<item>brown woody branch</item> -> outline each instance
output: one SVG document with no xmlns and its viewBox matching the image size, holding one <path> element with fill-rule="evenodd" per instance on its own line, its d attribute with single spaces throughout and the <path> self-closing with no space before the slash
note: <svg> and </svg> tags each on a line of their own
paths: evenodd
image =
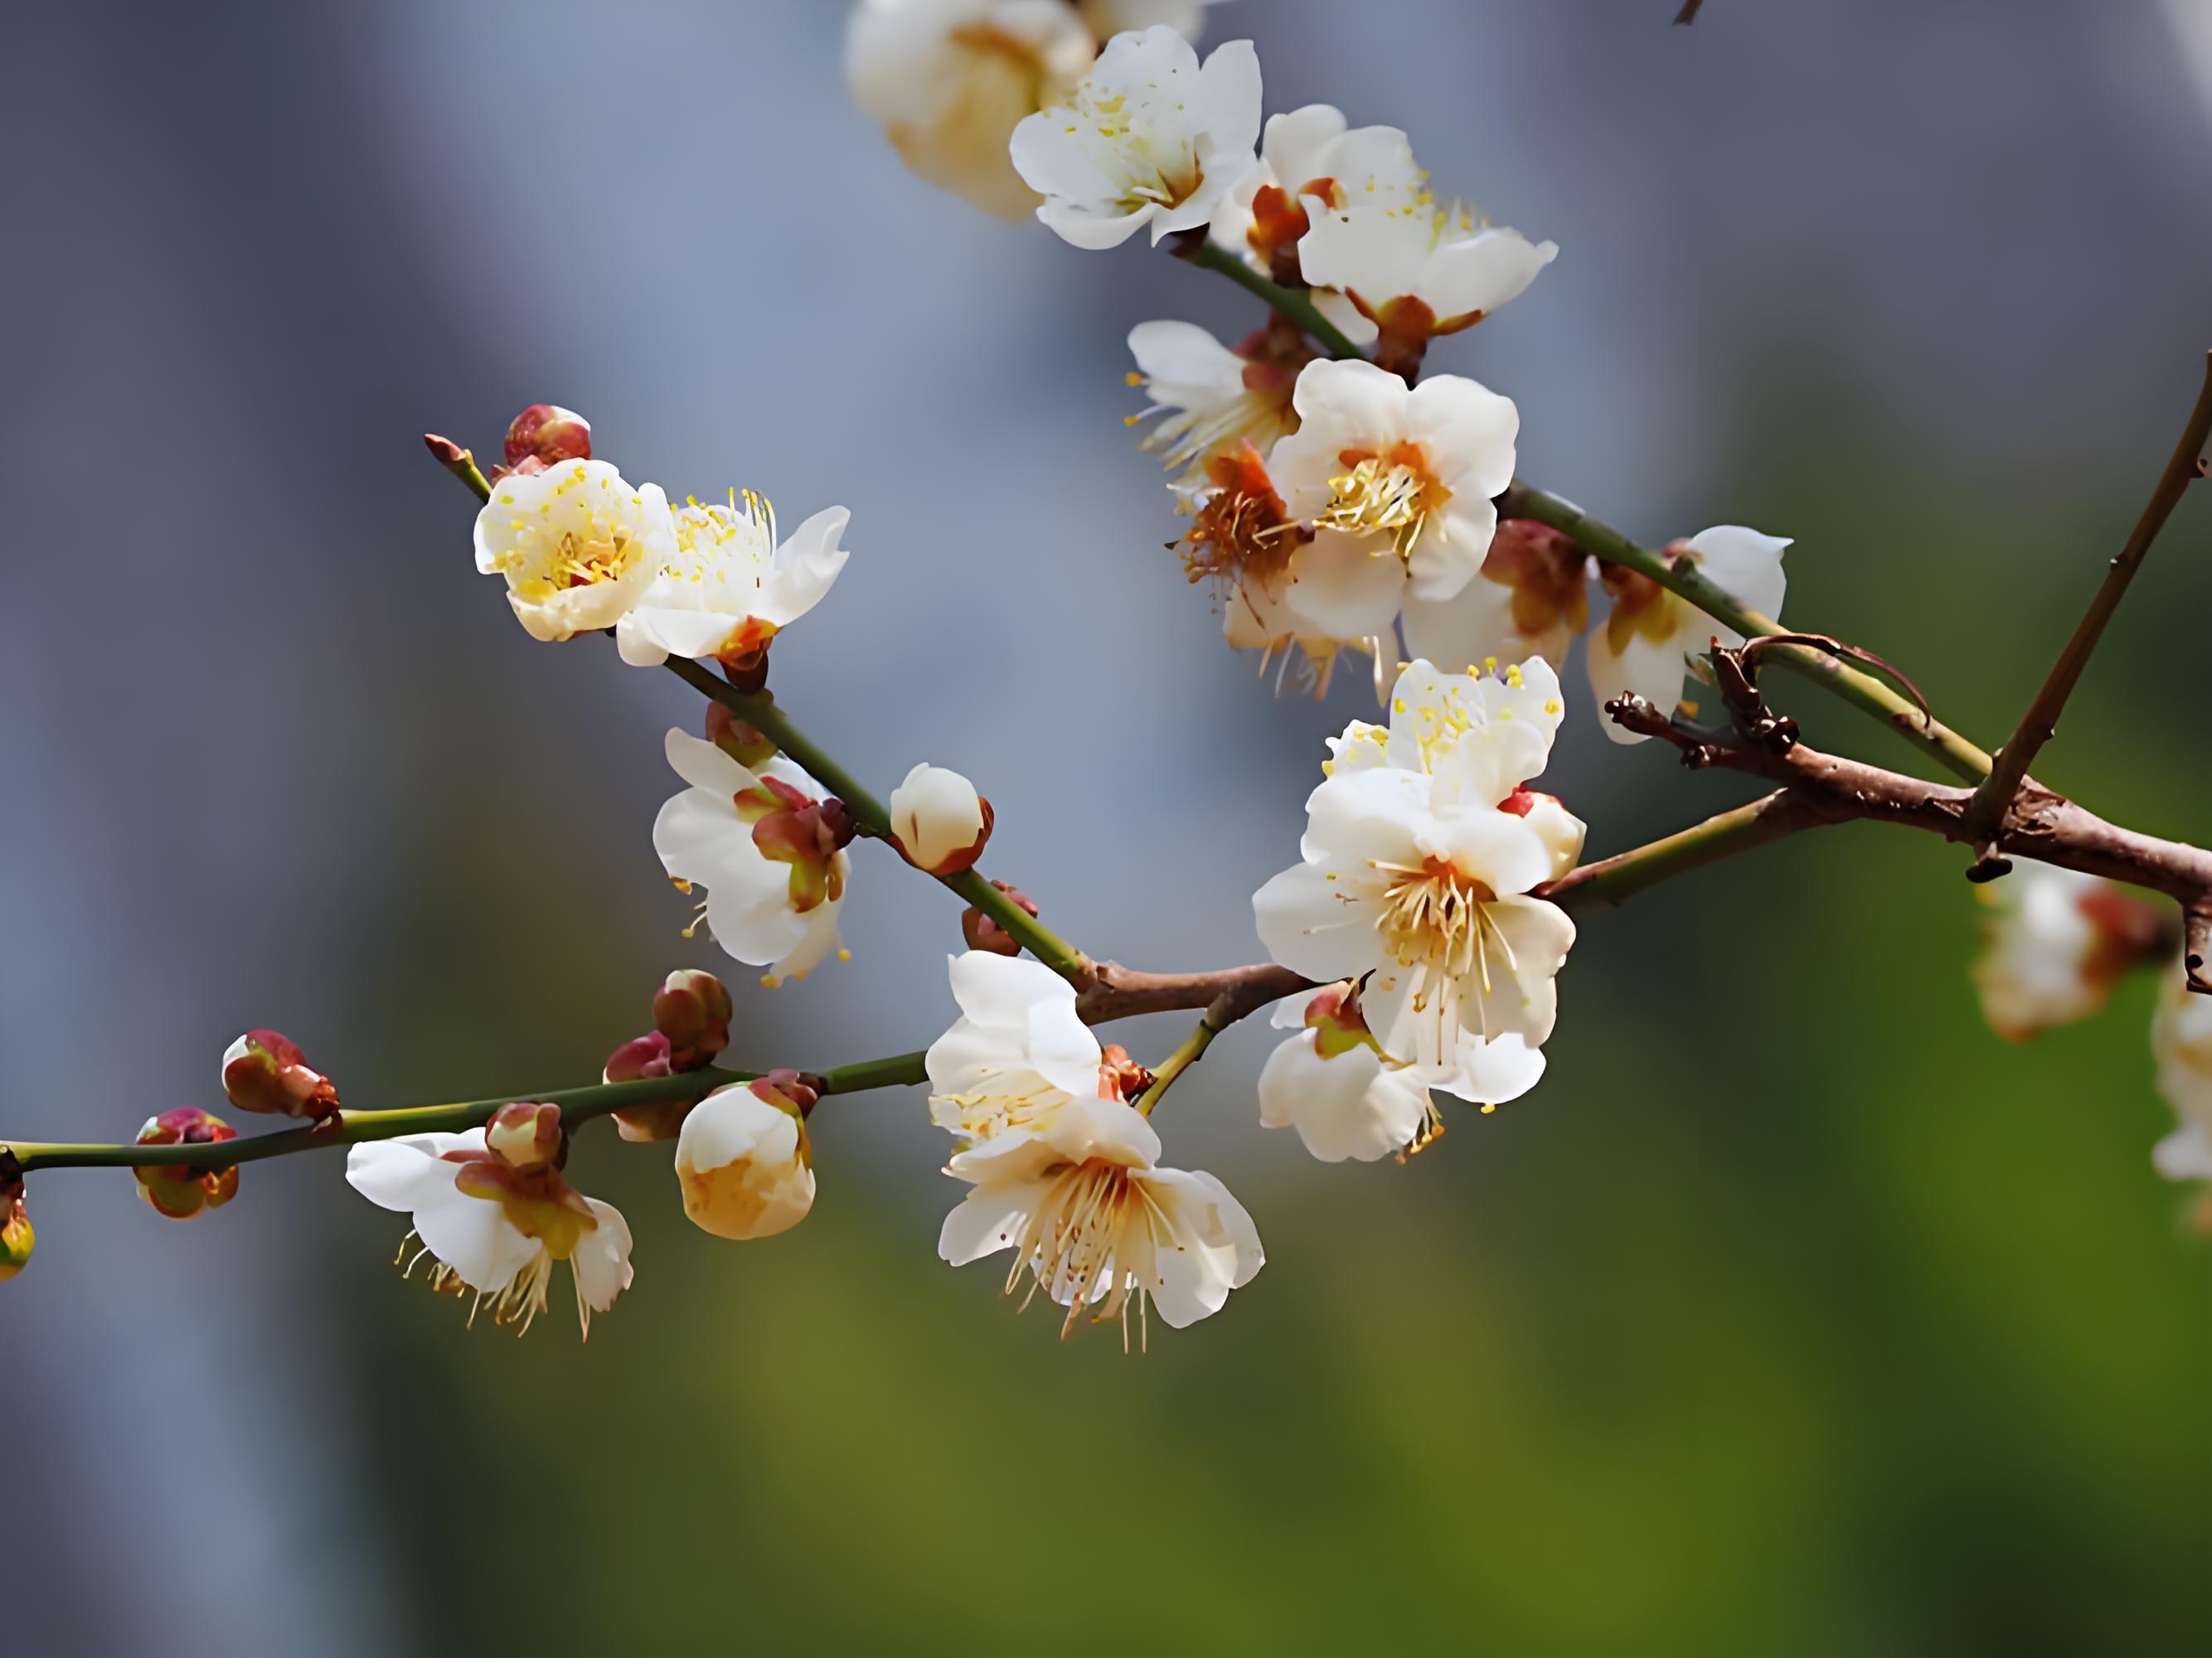
<svg viewBox="0 0 2212 1658">
<path fill-rule="evenodd" d="M 1615 698 L 1606 710 L 1624 728 L 1672 743 L 1692 768 L 1717 768 L 1745 773 L 1781 786 L 1772 810 L 1790 809 L 1823 822 L 1869 821 L 1887 823 L 2147 889 L 2172 898 L 2182 909 L 2189 987 L 2212 993 L 2207 963 L 2212 961 L 2212 851 L 2117 826 L 2030 780 L 2021 783 L 2003 822 L 1985 832 L 1972 819 L 1976 791 L 1940 785 L 1812 749 L 1795 739 L 1794 730 L 1766 712 L 1738 652 L 1722 649 L 1714 658 L 1735 729 L 1725 732 L 1684 728 L 1640 697 Z"/>
<path fill-rule="evenodd" d="M 2003 872 L 1990 836 L 2015 802 L 2038 752 L 2056 733 L 2057 720 L 2105 630 L 2154 542 L 2192 482 L 2203 476 L 2203 459 L 2212 428 L 2212 355 L 2208 355 L 2205 380 L 2188 422 L 2150 499 L 2119 554 L 2112 560 L 2099 590 L 2024 714 L 2013 737 L 1996 755 L 1989 777 L 1975 790 L 1966 814 L 1966 828 L 1981 852 L 1969 878 L 1985 879 Z"/>
</svg>

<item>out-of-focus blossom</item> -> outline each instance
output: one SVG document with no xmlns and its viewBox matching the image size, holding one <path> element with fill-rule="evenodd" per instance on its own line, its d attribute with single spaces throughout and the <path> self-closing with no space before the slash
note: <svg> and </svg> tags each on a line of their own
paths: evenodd
<svg viewBox="0 0 2212 1658">
<path fill-rule="evenodd" d="M 907 167 L 918 176 L 1002 218 L 1021 219 L 1039 206 L 1040 197 L 1017 174 L 1008 149 L 1021 119 L 1066 99 L 1094 58 L 1092 33 L 1066 0 L 863 0 L 849 18 L 844 57 L 848 88 L 860 108 L 882 126 Z"/>
<path fill-rule="evenodd" d="M 929 1048 L 926 1058 L 933 1121 L 971 1144 L 1007 1130 L 1037 1127 L 1073 1099 L 1120 1096 L 1102 1078 L 1103 1051 L 1095 1035 L 1079 1017 L 1073 986 L 1042 963 L 978 950 L 949 959 L 951 988 L 962 1016 Z"/>
<path fill-rule="evenodd" d="M 1556 670 L 1564 667 L 1571 640 L 1588 629 L 1589 587 L 1594 563 L 1574 542 L 1546 525 L 1528 519 L 1508 519 L 1498 525 L 1478 576 L 1448 599 L 1429 599 L 1408 595 L 1403 603 L 1402 628 L 1408 657 L 1431 661 L 1448 671 L 1541 656 Z"/>
<path fill-rule="evenodd" d="M 1419 349 L 1430 338 L 1468 328 L 1522 293 L 1559 251 L 1552 241 L 1533 244 L 1516 230 L 1492 225 L 1463 203 L 1439 205 L 1401 132 L 1376 126 L 1342 134 L 1329 156 L 1333 175 L 1298 185 L 1309 227 L 1297 247 L 1304 281 L 1343 294 L 1360 319 L 1346 331 L 1364 345 L 1382 334 Z"/>
<path fill-rule="evenodd" d="M 669 877 L 682 891 L 707 888 L 702 912 L 714 941 L 738 960 L 769 967 L 768 982 L 804 975 L 839 946 L 837 920 L 850 865 L 845 848 L 852 830 L 842 808 L 793 762 L 778 755 L 756 771 L 742 766 L 714 745 L 672 728 L 665 739 L 668 762 L 690 786 L 665 804 L 654 824 L 653 843 Z"/>
<path fill-rule="evenodd" d="M 1264 1254 L 1250 1217 L 1221 1182 L 1211 1175 L 1158 1168 L 1159 1137 L 1137 1109 L 1115 1099 L 1071 1099 L 1030 1126 L 1008 1128 L 955 1155 L 947 1171 L 974 1187 L 946 1218 L 939 1242 L 941 1257 L 956 1266 L 1008 1248 L 1015 1256 L 1006 1280 L 1010 1293 L 1026 1270 L 1046 1297 L 1067 1309 L 1063 1337 L 1088 1307 L 1097 1321 L 1126 1321 L 1133 1303 L 1142 1324 L 1147 1302 L 1171 1327 L 1182 1327 L 1219 1309 L 1264 1265 Z"/>
<path fill-rule="evenodd" d="M 973 866 L 988 841 L 993 821 L 992 809 L 963 774 L 926 763 L 915 765 L 890 795 L 889 808 L 892 829 L 901 852 L 918 868 L 939 876 L 951 876 Z"/>
<path fill-rule="evenodd" d="M 217 1168 L 182 1164 L 134 1165 L 133 1169 L 142 1195 L 156 1212 L 173 1219 L 188 1219 L 228 1203 L 237 1193 L 240 1173 L 235 1164 Z M 234 1140 L 236 1132 L 221 1120 L 198 1108 L 178 1108 L 147 1119 L 135 1140 L 140 1145 L 197 1145 Z"/>
<path fill-rule="evenodd" d="M 571 1265 L 580 1324 L 586 1338 L 592 1313 L 606 1311 L 632 1281 L 630 1229 L 614 1206 L 574 1192 L 559 1173 L 557 1107 L 520 1102 L 501 1108 L 486 1127 L 456 1134 L 434 1133 L 358 1144 L 348 1153 L 348 1182 L 378 1206 L 410 1215 L 412 1229 L 400 1254 L 406 1273 L 428 1259 L 432 1287 L 458 1296 L 472 1295 L 470 1319 L 489 1301 L 495 1322 L 527 1327 L 545 1307 L 556 1260 Z"/>
<path fill-rule="evenodd" d="M 1251 167 L 1261 122 L 1261 75 L 1251 42 L 1234 40 L 1214 50 L 1201 66 L 1190 42 L 1171 27 L 1158 26 L 1114 37 L 1066 100 L 1026 117 L 1014 130 L 1010 152 L 1015 169 L 1044 198 L 1037 216 L 1071 245 L 1092 250 L 1114 246 L 1148 226 L 1154 245 L 1172 232 L 1206 225 L 1229 191 Z"/>
<path fill-rule="evenodd" d="M 2024 859 L 2015 860 L 2013 872 L 1975 889 L 1989 909 L 1984 948 L 1972 971 L 1985 1020 L 1996 1033 L 2016 1042 L 2092 1015 L 2103 1007 L 2112 985 L 2127 968 L 2145 959 L 2159 944 L 2160 913 L 2106 879 Z"/>
<path fill-rule="evenodd" d="M 814 1091 L 787 1070 L 714 1091 L 699 1102 L 684 1119 L 674 1161 L 686 1214 L 696 1224 L 714 1236 L 734 1240 L 754 1240 L 788 1230 L 808 1214 L 817 1190 L 810 1143 L 803 1119 L 815 1102 Z"/>
<path fill-rule="evenodd" d="M 1291 516 L 1316 526 L 1316 546 L 1285 598 L 1291 611 L 1326 635 L 1344 640 L 1390 633 L 1405 595 L 1445 600 L 1460 592 L 1481 571 L 1498 519 L 1492 499 L 1511 482 L 1519 416 L 1512 402 L 1459 376 L 1437 376 L 1412 389 L 1398 376 L 1364 361 L 1315 361 L 1301 373 L 1293 396 L 1300 428 L 1277 443 L 1268 470 Z"/>
<path fill-rule="evenodd" d="M 2152 1043 L 2158 1090 L 2177 1114 L 2180 1125 L 2155 1147 L 2154 1161 L 2159 1172 L 2171 1181 L 2212 1181 L 2212 997 L 2187 990 L 2185 974 L 2177 962 L 2153 1022 Z"/>
<path fill-rule="evenodd" d="M 658 666 L 671 656 L 740 658 L 765 647 L 779 632 L 810 611 L 827 594 L 849 556 L 839 544 L 851 515 L 839 506 L 807 518 L 788 538 L 778 543 L 775 513 L 764 498 L 749 491 L 732 492 L 727 504 L 689 502 L 674 516 L 674 551 L 616 628 L 618 649 L 625 663 Z"/>
<path fill-rule="evenodd" d="M 1453 1066 L 1464 1029 L 1487 1041 L 1513 1034 L 1538 1047 L 1549 1036 L 1556 1015 L 1556 976 L 1576 936 L 1573 923 L 1558 907 L 1527 895 L 1553 876 L 1557 854 L 1527 817 L 1499 808 L 1544 763 L 1562 711 L 1555 674 L 1538 658 L 1495 677 L 1440 675 L 1426 663 L 1412 664 L 1393 690 L 1388 729 L 1355 723 L 1336 744 L 1332 773 L 1309 799 L 1301 862 L 1271 879 L 1254 897 L 1259 933 L 1276 961 L 1317 981 L 1363 979 L 1366 1021 L 1385 1053 L 1436 1072 Z"/>
<path fill-rule="evenodd" d="M 1203 34 L 1206 9 L 1224 0 L 1078 0 L 1079 11 L 1094 34 L 1100 39 L 1109 39 L 1120 33 L 1163 25 L 1171 27 L 1194 44 Z"/>
<path fill-rule="evenodd" d="M 477 569 L 505 577 L 514 612 L 534 640 L 563 641 L 578 633 L 613 627 L 636 604 L 655 575 L 675 560 L 677 547 L 674 520 L 659 485 L 628 483 L 614 466 L 601 460 L 578 460 L 535 472 L 516 472 L 499 480 L 476 520 L 474 540 Z"/>
<path fill-rule="evenodd" d="M 1741 647 L 1744 638 L 1639 571 L 1607 564 L 1601 580 L 1614 602 L 1610 615 L 1590 635 L 1588 668 L 1597 703 L 1626 695 L 1638 695 L 1665 714 L 1676 708 L 1691 659 L 1714 645 Z M 1665 550 L 1669 562 L 1686 557 L 1740 606 L 1776 620 L 1779 616 L 1787 585 L 1781 558 L 1791 542 L 1738 525 L 1711 528 Z M 1607 720 L 1603 728 L 1618 743 L 1641 743 L 1644 737 Z"/>
</svg>

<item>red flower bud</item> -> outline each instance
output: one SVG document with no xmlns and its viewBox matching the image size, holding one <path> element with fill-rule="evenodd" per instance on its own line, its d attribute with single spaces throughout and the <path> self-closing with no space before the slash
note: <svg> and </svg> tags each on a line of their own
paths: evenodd
<svg viewBox="0 0 2212 1658">
<path fill-rule="evenodd" d="M 748 1085 L 750 1091 L 764 1102 L 793 1112 L 803 1120 L 818 1102 L 818 1094 L 813 1087 L 800 1080 L 800 1073 L 794 1069 L 785 1067 L 773 1069 Z"/>
<path fill-rule="evenodd" d="M 592 459 L 590 423 L 580 415 L 557 405 L 534 404 L 520 412 L 509 427 L 503 444 L 506 465 L 517 469 L 533 460 L 541 468 L 568 460 Z"/>
<path fill-rule="evenodd" d="M 217 1168 L 183 1164 L 135 1165 L 133 1172 L 140 1184 L 143 1196 L 159 1212 L 172 1218 L 190 1219 L 205 1210 L 223 1206 L 236 1194 L 239 1175 L 236 1165 Z M 227 1123 L 197 1108 L 179 1108 L 149 1118 L 137 1135 L 137 1145 L 204 1145 L 229 1141 L 237 1136 Z"/>
<path fill-rule="evenodd" d="M 240 1110 L 320 1119 L 337 1110 L 339 1102 L 335 1084 L 309 1066 L 300 1048 L 276 1031 L 256 1029 L 237 1038 L 222 1056 L 222 1078 L 227 1097 Z"/>
<path fill-rule="evenodd" d="M 708 701 L 705 723 L 705 738 L 749 769 L 756 769 L 778 752 L 778 745 L 720 702 Z"/>
<path fill-rule="evenodd" d="M 623 1043 L 609 1057 L 603 1072 L 604 1082 L 617 1083 L 669 1077 L 675 1073 L 669 1037 L 657 1029 Z M 625 1141 L 647 1143 L 675 1138 L 694 1101 L 672 1099 L 617 1110 L 613 1114 L 618 1134 Z"/>
<path fill-rule="evenodd" d="M 656 1031 L 667 1040 L 670 1067 L 678 1072 L 694 1070 L 710 1063 L 727 1046 L 733 1005 L 727 990 L 715 975 L 700 969 L 680 969 L 671 973 L 653 999 L 653 1018 Z"/>
</svg>

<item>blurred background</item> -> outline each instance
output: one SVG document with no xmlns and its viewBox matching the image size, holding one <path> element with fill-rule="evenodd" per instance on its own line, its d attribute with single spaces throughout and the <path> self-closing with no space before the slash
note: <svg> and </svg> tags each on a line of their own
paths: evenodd
<svg viewBox="0 0 2212 1658">
<path fill-rule="evenodd" d="M 1584 920 L 1543 1086 L 1407 1165 L 1323 1167 L 1255 1121 L 1259 1023 L 1222 1041 L 1163 1119 L 1173 1162 L 1223 1174 L 1259 1219 L 1270 1264 L 1219 1317 L 1128 1358 L 933 1257 L 952 1185 L 918 1090 L 834 1101 L 815 1117 L 822 1196 L 798 1233 L 736 1247 L 684 1223 L 661 1149 L 586 1138 L 572 1171 L 631 1218 L 638 1282 L 586 1348 L 558 1317 L 517 1343 L 389 1269 L 400 1225 L 346 1191 L 336 1157 L 252 1165 L 231 1209 L 178 1230 L 106 1173 L 37 1181 L 38 1260 L 0 1295 L 7 1646 L 23 1654 L 579 1653 L 725 1645 L 1821 1653 L 2202 1651 L 2212 1515 L 2212 1266 L 2154 1172 L 2147 978 L 2098 1020 L 2015 1049 L 1981 1027 L 1966 981 L 1977 919 L 1957 851 L 1856 826 L 1775 847 Z M 468 558 L 469 501 L 420 450 L 425 428 L 494 452 L 509 416 L 540 398 L 586 411 L 604 456 L 682 495 L 751 484 L 797 519 L 848 503 L 852 565 L 775 661 L 779 697 L 859 774 L 886 786 L 922 758 L 970 774 L 999 809 L 989 860 L 1093 953 L 1158 968 L 1251 960 L 1250 891 L 1291 857 L 1324 734 L 1372 707 L 1356 672 L 1323 704 L 1270 694 L 1176 568 L 1159 471 L 1122 430 L 1126 330 L 1154 315 L 1249 327 L 1243 295 L 1137 246 L 1089 256 L 923 186 L 846 97 L 836 4 L 27 4 L 0 59 L 5 189 L 6 652 L 0 653 L 0 1129 L 28 1139 L 125 1138 L 153 1110 L 219 1102 L 216 1055 L 246 1025 L 287 1030 L 363 1105 L 521 1093 L 590 1081 L 671 967 L 717 964 L 651 853 L 667 725 L 696 726 L 696 698 L 593 644 L 534 646 Z M 1237 0 L 1211 34 L 1257 39 L 1273 111 L 1320 99 L 1407 129 L 1439 182 L 1563 251 L 1527 297 L 1431 358 L 1519 400 L 1524 472 L 1651 542 L 1729 519 L 1794 536 L 1788 614 L 1907 665 L 1947 719 L 1992 745 L 2008 731 L 2150 486 L 2212 343 L 2212 9 L 2206 0 L 1711 0 L 1694 29 L 1668 27 L 1674 0 Z M 2197 657 L 2212 598 L 2205 502 L 2189 504 L 2087 677 L 2040 774 L 2147 829 L 2210 834 Z M 817 1066 L 924 1045 L 949 1021 L 947 896 L 862 848 L 841 968 L 742 1000 L 734 1060 Z M 1582 695 L 1549 777 L 1610 853 L 1734 802 L 1735 785 L 1608 744 Z M 1807 690 L 1793 707 L 1814 740 L 1909 765 L 1882 733 Z M 1115 1033 L 1156 1059 L 1187 1026 L 1177 1016 Z"/>
</svg>

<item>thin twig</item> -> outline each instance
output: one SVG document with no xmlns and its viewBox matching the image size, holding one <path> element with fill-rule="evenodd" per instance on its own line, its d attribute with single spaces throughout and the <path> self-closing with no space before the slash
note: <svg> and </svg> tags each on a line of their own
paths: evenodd
<svg viewBox="0 0 2212 1658">
<path fill-rule="evenodd" d="M 1685 0 L 1674 21 L 1674 26 L 1684 27 L 1694 23 L 1704 3 L 1704 0 Z"/>
<path fill-rule="evenodd" d="M 2055 735 L 2058 719 L 2106 628 L 2155 539 L 2191 483 L 2203 475 L 2200 465 L 2212 427 L 2212 354 L 2208 354 L 2205 380 L 2180 439 L 2150 498 L 2120 553 L 2112 561 L 2097 592 L 2023 716 L 2013 737 L 1997 754 L 1989 776 L 1977 789 L 1966 813 L 1966 828 L 1984 847 L 1976 873 L 1990 861 L 1988 842 L 2012 805 L 2041 748 Z"/>
</svg>

